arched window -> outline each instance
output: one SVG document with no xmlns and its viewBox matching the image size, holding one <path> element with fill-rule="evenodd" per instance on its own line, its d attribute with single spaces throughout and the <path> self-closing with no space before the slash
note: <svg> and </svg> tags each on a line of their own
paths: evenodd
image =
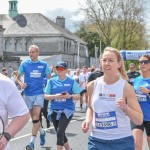
<svg viewBox="0 0 150 150">
<path fill-rule="evenodd" d="M 12 51 L 13 51 L 12 46 L 11 40 L 10 39 L 6 39 L 5 44 L 5 51 L 9 52 Z"/>
<path fill-rule="evenodd" d="M 27 39 L 26 42 L 26 50 L 27 52 L 29 48 L 31 44 L 32 46 L 33 44 L 32 39 Z"/>
<path fill-rule="evenodd" d="M 16 39 L 15 48 L 16 51 L 19 52 L 17 51 L 22 51 L 22 43 L 21 39 Z"/>
<path fill-rule="evenodd" d="M 64 41 L 64 53 L 66 50 L 66 41 Z"/>
</svg>

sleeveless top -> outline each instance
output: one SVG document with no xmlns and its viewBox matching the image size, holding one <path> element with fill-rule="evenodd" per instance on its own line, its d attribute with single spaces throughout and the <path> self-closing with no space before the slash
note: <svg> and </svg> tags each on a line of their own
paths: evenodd
<svg viewBox="0 0 150 150">
<path fill-rule="evenodd" d="M 95 137 L 96 138 L 107 140 L 111 140 L 116 139 L 127 137 L 132 135 L 131 130 L 129 117 L 123 112 L 123 110 L 116 105 L 116 103 L 118 100 L 118 99 L 123 97 L 123 91 L 126 81 L 121 78 L 116 82 L 110 85 L 108 85 L 103 81 L 102 77 L 95 79 L 93 93 L 91 99 L 91 106 L 93 110 L 93 114 L 92 129 L 91 136 Z"/>
</svg>

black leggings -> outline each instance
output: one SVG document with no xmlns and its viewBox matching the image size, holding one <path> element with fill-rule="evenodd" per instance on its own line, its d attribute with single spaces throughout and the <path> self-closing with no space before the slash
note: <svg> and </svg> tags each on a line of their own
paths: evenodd
<svg viewBox="0 0 150 150">
<path fill-rule="evenodd" d="M 41 113 L 43 112 L 43 114 L 46 120 L 46 121 L 48 125 L 49 121 L 47 117 L 48 113 L 48 109 L 47 111 L 48 107 L 49 101 L 44 99 L 44 105 L 42 109 L 41 108 L 40 119 L 41 125 L 43 128 L 42 123 L 42 117 Z"/>
<path fill-rule="evenodd" d="M 61 116 L 59 120 L 56 120 L 57 113 L 55 112 L 53 112 L 53 114 L 51 116 L 52 121 L 56 132 L 57 132 L 57 145 L 59 145 L 64 146 L 64 142 L 65 144 L 68 140 L 65 134 L 65 131 L 68 125 L 71 120 L 73 115 L 71 116 L 67 119 L 66 115 L 63 113 L 62 112 Z"/>
</svg>

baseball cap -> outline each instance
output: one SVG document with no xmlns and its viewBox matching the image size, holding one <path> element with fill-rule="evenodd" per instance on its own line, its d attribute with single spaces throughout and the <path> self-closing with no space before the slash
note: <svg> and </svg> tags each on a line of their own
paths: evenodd
<svg viewBox="0 0 150 150">
<path fill-rule="evenodd" d="M 66 63 L 64 62 L 58 62 L 56 66 L 56 68 L 59 67 L 66 68 L 64 69 L 68 68 Z"/>
</svg>

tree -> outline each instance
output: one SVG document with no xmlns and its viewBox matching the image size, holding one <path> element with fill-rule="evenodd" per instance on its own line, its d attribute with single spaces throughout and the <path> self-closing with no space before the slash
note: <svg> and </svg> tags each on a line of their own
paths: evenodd
<svg viewBox="0 0 150 150">
<path fill-rule="evenodd" d="M 100 50 L 100 42 L 101 38 L 100 38 L 98 33 L 95 31 L 96 32 L 92 31 L 94 32 L 88 30 L 88 27 L 87 27 L 83 25 L 80 29 L 81 30 L 78 30 L 75 34 L 81 38 L 88 43 L 87 45 L 90 58 L 91 56 L 94 57 L 95 57 L 95 46 L 99 48 Z M 101 48 L 105 46 L 104 45 L 102 42 Z M 100 53 L 98 50 L 98 55 L 99 57 Z"/>
<path fill-rule="evenodd" d="M 87 20 L 86 24 L 91 25 L 91 24 L 95 26 L 95 32 L 97 32 L 101 38 L 104 43 L 108 46 L 112 46 L 117 48 L 120 49 L 124 49 L 141 48 L 145 49 L 147 44 L 145 38 L 145 27 L 143 21 L 143 0 L 84 0 L 84 2 L 81 6 L 81 11 L 85 13 L 86 19 Z"/>
</svg>

